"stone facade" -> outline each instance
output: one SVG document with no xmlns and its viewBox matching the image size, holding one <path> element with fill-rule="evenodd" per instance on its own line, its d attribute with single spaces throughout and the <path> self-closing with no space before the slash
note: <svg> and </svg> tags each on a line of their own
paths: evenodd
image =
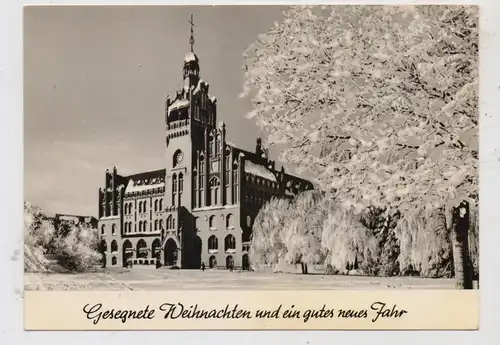
<svg viewBox="0 0 500 345">
<path fill-rule="evenodd" d="M 106 172 L 104 188 L 99 189 L 99 230 L 104 261 L 106 266 L 145 265 L 155 264 L 158 259 L 162 265 L 196 269 L 204 263 L 207 268 L 221 267 L 248 268 L 248 251 L 253 221 L 262 206 L 273 197 L 290 198 L 302 191 L 314 188 L 309 181 L 287 174 L 283 168 L 276 170 L 274 161 L 268 160 L 268 153 L 258 138 L 254 152 L 243 150 L 226 141 L 226 127 L 224 123 L 217 124 L 217 99 L 209 95 L 209 85 L 199 77 L 199 58 L 191 51 L 185 57 L 183 70 L 184 86 L 173 99 L 167 97 L 165 104 L 165 169 L 129 175 L 120 175 L 116 168 Z"/>
</svg>

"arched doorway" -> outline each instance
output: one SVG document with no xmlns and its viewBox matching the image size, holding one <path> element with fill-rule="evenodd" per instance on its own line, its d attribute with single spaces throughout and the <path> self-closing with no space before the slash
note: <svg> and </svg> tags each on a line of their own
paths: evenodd
<svg viewBox="0 0 500 345">
<path fill-rule="evenodd" d="M 242 257 L 242 266 L 243 270 L 249 270 L 249 259 L 248 254 L 244 254 Z"/>
<path fill-rule="evenodd" d="M 165 248 L 165 256 L 164 263 L 165 261 L 165 266 L 172 266 L 176 264 L 177 262 L 177 254 L 178 248 L 176 242 L 171 238 L 166 241 Z"/>
<path fill-rule="evenodd" d="M 201 267 L 202 246 L 202 241 L 200 237 L 196 236 L 194 240 L 193 253 L 193 268 L 198 269 Z"/>
<path fill-rule="evenodd" d="M 140 239 L 137 243 L 136 249 L 137 253 L 137 258 L 147 258 L 147 245 L 145 241 L 146 240 Z"/>
<path fill-rule="evenodd" d="M 123 252 L 122 257 L 123 263 L 123 267 L 127 267 L 129 259 L 132 257 L 133 253 L 132 245 L 130 241 L 128 240 L 126 240 L 123 244 L 123 248 L 122 246 Z"/>
<path fill-rule="evenodd" d="M 226 257 L 226 268 L 228 269 L 232 269 L 234 266 L 234 260 L 232 256 L 230 255 Z"/>
<path fill-rule="evenodd" d="M 211 256 L 209 259 L 209 267 L 211 268 L 215 268 L 217 265 L 216 257 L 215 256 Z"/>
</svg>

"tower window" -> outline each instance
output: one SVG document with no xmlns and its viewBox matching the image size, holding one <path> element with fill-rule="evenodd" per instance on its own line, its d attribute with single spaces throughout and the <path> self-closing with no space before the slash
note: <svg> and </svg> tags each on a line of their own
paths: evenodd
<svg viewBox="0 0 500 345">
<path fill-rule="evenodd" d="M 220 149 L 220 137 L 218 136 L 216 137 L 215 148 L 215 155 L 219 155 Z"/>
<path fill-rule="evenodd" d="M 229 230 L 230 229 L 234 228 L 233 220 L 233 216 L 232 214 L 228 214 L 227 218 L 226 219 L 226 226 Z"/>
</svg>

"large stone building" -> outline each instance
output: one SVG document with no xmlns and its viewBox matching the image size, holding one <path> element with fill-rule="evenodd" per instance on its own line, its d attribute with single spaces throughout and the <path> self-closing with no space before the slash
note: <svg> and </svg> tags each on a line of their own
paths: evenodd
<svg viewBox="0 0 500 345">
<path fill-rule="evenodd" d="M 251 152 L 238 148 L 226 141 L 227 129 L 223 122 L 217 124 L 217 99 L 209 95 L 209 84 L 200 78 L 200 62 L 193 50 L 194 41 L 191 34 L 191 51 L 185 56 L 183 68 L 183 86 L 172 99 L 167 96 L 165 104 L 165 169 L 126 175 L 120 174 L 116 168 L 106 172 L 104 188 L 99 190 L 99 222 L 98 227 L 106 266 L 124 266 L 131 262 L 136 265 L 152 265 L 158 257 L 162 265 L 184 268 L 199 268 L 202 262 L 208 267 L 227 267 L 231 264 L 236 268 L 248 268 L 248 251 L 253 221 L 264 203 L 274 197 L 292 197 L 301 191 L 314 188 L 311 183 L 303 179 L 287 174 L 283 168 L 275 169 L 275 162 L 268 159 L 267 152 L 257 138 L 255 151 Z"/>
</svg>

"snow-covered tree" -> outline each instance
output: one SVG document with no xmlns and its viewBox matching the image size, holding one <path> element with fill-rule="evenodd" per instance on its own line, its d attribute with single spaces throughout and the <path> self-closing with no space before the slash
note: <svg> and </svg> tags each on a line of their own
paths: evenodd
<svg viewBox="0 0 500 345">
<path fill-rule="evenodd" d="M 94 267 L 98 263 L 101 256 L 97 250 L 97 245 L 98 241 L 97 230 L 84 225 L 75 225 L 70 223 L 62 224 L 57 230 L 54 226 L 53 220 L 45 215 L 40 208 L 25 202 L 24 207 L 24 263 L 25 271 L 32 272 L 48 271 L 51 262 L 50 259 L 54 260 L 65 269 L 72 271 L 84 271 Z"/>
<path fill-rule="evenodd" d="M 261 266 L 270 266 L 274 267 L 279 261 L 285 257 L 286 252 L 286 248 L 281 238 L 281 234 L 287 217 L 290 211 L 290 201 L 283 199 L 273 198 L 262 207 L 255 219 L 252 230 L 251 244 L 249 252 L 249 259 L 252 266 L 257 269 Z"/>
<path fill-rule="evenodd" d="M 477 180 L 478 153 L 477 148 L 478 114 L 478 23 L 477 6 L 355 6 L 309 7 L 299 6 L 285 11 L 283 19 L 249 46 L 245 54 L 246 68 L 243 96 L 251 98 L 254 109 L 247 115 L 268 131 L 268 145 L 284 144 L 281 158 L 315 174 L 324 190 L 335 195 L 347 207 L 360 212 L 368 206 L 406 213 L 422 208 L 447 208 L 447 228 L 454 240 L 455 273 L 459 287 L 463 287 L 468 270 L 467 245 L 463 235 L 468 229 L 468 204 L 476 205 L 478 201 Z"/>
<path fill-rule="evenodd" d="M 324 222 L 327 217 L 330 210 L 329 201 L 322 192 L 315 190 L 301 192 L 294 200 L 284 224 L 281 238 L 287 249 L 285 260 L 289 263 L 300 263 L 310 265 L 322 263 L 324 259 L 321 243 Z M 303 273 L 307 273 L 307 266 L 303 266 Z"/>
<path fill-rule="evenodd" d="M 359 217 L 354 216 L 351 212 L 341 207 L 336 207 L 328 216 L 324 221 L 321 244 L 327 256 L 326 263 L 331 265 L 337 271 L 349 270 L 348 265 L 360 270 L 366 274 L 375 274 L 377 269 L 376 264 L 379 253 L 377 240 L 373 232 L 365 226 L 359 221 Z M 354 266 L 355 261 L 359 267 Z"/>
</svg>

